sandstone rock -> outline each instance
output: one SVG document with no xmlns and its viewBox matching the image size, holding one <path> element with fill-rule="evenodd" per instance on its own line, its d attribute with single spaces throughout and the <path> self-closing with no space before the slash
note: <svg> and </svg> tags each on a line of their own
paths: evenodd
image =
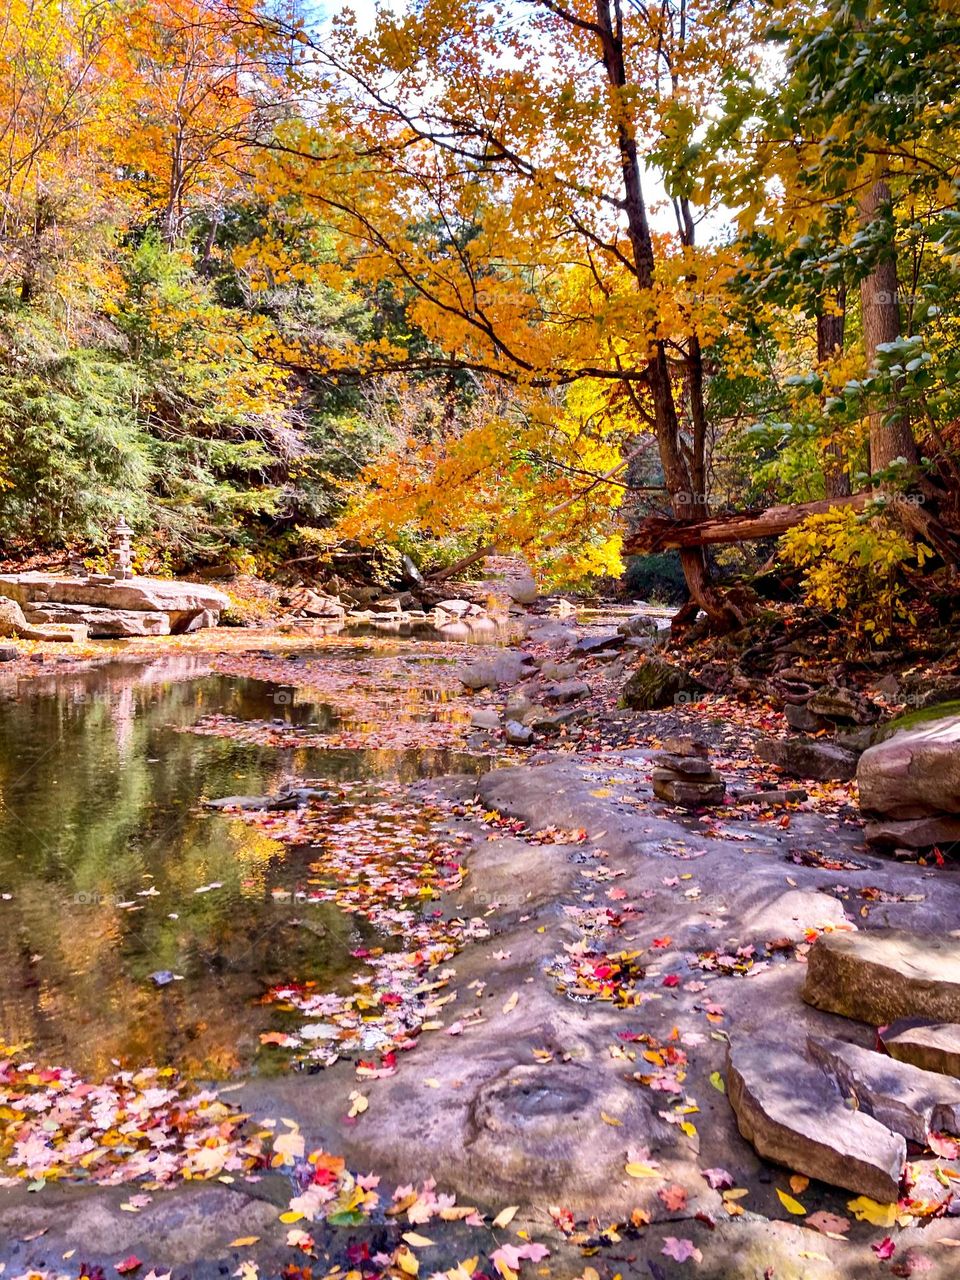
<svg viewBox="0 0 960 1280">
<path fill-rule="evenodd" d="M 16 660 L 21 652 L 14 646 L 0 645 L 0 662 L 6 662 Z"/>
<path fill-rule="evenodd" d="M 702 686 L 684 670 L 662 660 L 648 657 L 631 675 L 625 683 L 621 693 L 621 703 L 628 708 L 638 710 L 651 710 L 688 703 L 698 697 L 703 691 Z"/>
<path fill-rule="evenodd" d="M 572 679 L 549 685 L 543 692 L 542 696 L 545 703 L 552 704 L 562 704 L 576 701 L 590 694 L 590 686 L 583 681 Z"/>
<path fill-rule="evenodd" d="M 504 592 L 515 603 L 526 605 L 534 603 L 538 597 L 538 592 L 536 584 L 532 577 L 528 577 L 509 581 L 504 584 Z"/>
<path fill-rule="evenodd" d="M 462 617 L 470 612 L 472 607 L 470 601 L 456 598 L 440 600 L 436 607 L 454 616 Z"/>
<path fill-rule="evenodd" d="M 491 708 L 480 708 L 475 710 L 471 714 L 471 724 L 475 727 L 487 730 L 494 730 L 500 727 L 500 718 L 498 712 Z"/>
<path fill-rule="evenodd" d="M 16 575 L 0 575 L 0 594 L 21 604 L 50 602 L 89 605 L 113 609 L 150 611 L 192 615 L 206 609 L 219 612 L 227 608 L 230 602 L 224 593 L 206 584 L 140 577 L 119 581 L 92 583 L 84 579 L 37 573 L 27 573 Z"/>
<path fill-rule="evenodd" d="M 757 750 L 761 758 L 776 765 L 791 777 L 822 781 L 847 780 L 853 777 L 856 770 L 856 757 L 853 752 L 829 742 L 802 738 L 767 738 L 760 741 Z"/>
<path fill-rule="evenodd" d="M 802 998 L 812 1006 L 879 1026 L 905 1017 L 918 1016 L 934 1020 L 960 1021 L 960 940 L 944 935 L 920 935 L 897 929 L 878 929 L 867 931 L 821 934 L 809 954 Z"/>
<path fill-rule="evenodd" d="M 68 625 L 49 622 L 35 623 L 27 621 L 19 604 L 14 600 L 0 596 L 0 636 L 11 637 L 18 637 L 31 640 L 61 642 L 81 642 L 87 638 L 86 627 L 78 624 Z"/>
<path fill-rule="evenodd" d="M 710 752 L 708 746 L 704 741 L 688 735 L 667 736 L 662 741 L 663 750 L 673 756 L 706 758 Z"/>
<path fill-rule="evenodd" d="M 202 629 L 212 628 L 219 625 L 219 613 L 212 610 L 203 610 L 190 619 L 186 624 L 179 629 L 182 634 L 192 633 Z"/>
<path fill-rule="evenodd" d="M 960 842 L 960 816 L 945 815 L 910 819 L 882 819 L 866 822 L 864 836 L 870 846 L 887 851 L 899 848 L 919 850 L 937 846 L 941 848 Z"/>
<path fill-rule="evenodd" d="M 745 914 L 736 934 L 741 941 L 765 943 L 784 938 L 796 942 L 803 941 L 810 929 L 845 928 L 847 922 L 842 903 L 831 895 L 809 890 L 791 889 Z"/>
<path fill-rule="evenodd" d="M 698 780 L 678 777 L 670 770 L 654 770 L 652 778 L 652 787 L 655 795 L 667 803 L 688 808 L 698 808 L 723 804 L 725 795 L 725 785 L 715 774 L 713 779 Z"/>
<path fill-rule="evenodd" d="M 164 612 L 114 609 L 75 604 L 54 603 L 34 604 L 28 603 L 23 607 L 27 621 L 34 624 L 63 623 L 85 626 L 90 638 L 117 638 L 168 635 L 171 629 L 169 615 Z"/>
<path fill-rule="evenodd" d="M 708 759 L 701 756 L 688 756 L 676 755 L 665 752 L 659 752 L 651 758 L 658 771 L 668 770 L 685 778 L 718 780 L 718 776 L 713 769 Z"/>
<path fill-rule="evenodd" d="M 522 721 L 524 715 L 532 709 L 534 704 L 532 700 L 523 693 L 516 692 L 508 700 L 504 708 L 504 716 L 506 720 Z"/>
<path fill-rule="evenodd" d="M 900 1019 L 879 1033 L 882 1044 L 891 1057 L 929 1072 L 933 1072 L 960 1078 L 960 1023 L 933 1023 L 912 1019 Z"/>
<path fill-rule="evenodd" d="M 911 1141 L 925 1145 L 930 1131 L 960 1133 L 960 1084 L 950 1078 L 853 1044 L 829 1037 L 809 1036 L 808 1049 L 813 1059 L 820 1064 L 837 1083 L 843 1093 L 855 1096 L 861 1109 L 892 1131 Z"/>
<path fill-rule="evenodd" d="M 922 817 L 934 813 L 960 814 L 960 714 L 943 718 L 931 719 L 895 732 L 891 737 L 870 747 L 861 757 L 857 772 L 861 806 L 866 813 L 901 819 Z"/>
<path fill-rule="evenodd" d="M 789 803 L 801 803 L 809 797 L 807 791 L 801 788 L 784 789 L 779 787 L 767 790 L 753 791 L 741 793 L 735 798 L 735 803 L 739 805 L 748 804 L 758 804 L 764 806 L 782 805 Z"/>
<path fill-rule="evenodd" d="M 516 720 L 508 720 L 505 725 L 505 739 L 509 744 L 523 746 L 528 745 L 532 742 L 534 734 L 531 728 L 522 724 Z"/>
<path fill-rule="evenodd" d="M 906 1153 L 905 1139 L 862 1112 L 848 1108 L 833 1082 L 780 1041 L 759 1041 L 742 1037 L 729 1045 L 726 1088 L 741 1133 L 762 1156 L 796 1171 L 884 1203 L 896 1201 Z"/>
</svg>

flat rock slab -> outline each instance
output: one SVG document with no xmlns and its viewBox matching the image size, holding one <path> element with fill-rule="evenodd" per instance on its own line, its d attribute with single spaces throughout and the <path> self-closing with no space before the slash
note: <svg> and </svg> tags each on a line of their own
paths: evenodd
<svg viewBox="0 0 960 1280">
<path fill-rule="evenodd" d="M 865 1113 L 848 1107 L 833 1081 L 784 1043 L 742 1038 L 731 1043 L 728 1054 L 727 1091 L 741 1133 L 762 1156 L 801 1173 L 844 1188 L 885 1204 L 896 1200 L 906 1153 L 905 1140 Z"/>
<path fill-rule="evenodd" d="M 848 780 L 855 775 L 857 764 L 857 757 L 853 752 L 833 743 L 809 738 L 797 737 L 793 738 L 768 738 L 760 741 L 757 750 L 761 758 L 776 765 L 789 776 L 800 779 L 810 779 L 823 781 Z"/>
<path fill-rule="evenodd" d="M 880 1026 L 908 1016 L 941 1021 L 960 1021 L 960 939 L 945 935 L 916 934 L 898 929 L 878 929 L 867 931 L 822 934 L 810 951 L 802 997 L 811 1006 Z"/>
<path fill-rule="evenodd" d="M 940 1023 L 920 1022 L 915 1019 L 901 1019 L 880 1033 L 881 1042 L 891 1057 L 927 1071 L 960 1078 L 960 1023 Z"/>
<path fill-rule="evenodd" d="M 960 1084 L 950 1078 L 853 1044 L 833 1038 L 810 1036 L 807 1041 L 810 1055 L 833 1078 L 844 1093 L 855 1095 L 861 1109 L 888 1128 L 910 1140 L 925 1145 L 931 1131 L 957 1133 L 960 1129 Z"/>
<path fill-rule="evenodd" d="M 884 817 L 903 819 L 922 817 L 931 813 L 960 814 L 960 715 L 951 715 L 940 719 L 927 720 L 912 728 L 903 729 L 865 751 L 858 764 L 857 775 L 861 807 L 866 812 Z"/>
<path fill-rule="evenodd" d="M 69 603 L 114 609 L 192 614 L 205 610 L 219 612 L 228 607 L 230 599 L 222 592 L 205 584 L 139 577 L 119 581 L 90 583 L 84 578 L 35 573 L 0 575 L 0 595 L 17 601 L 21 606 L 34 603 Z"/>
<path fill-rule="evenodd" d="M 166 612 L 114 609 L 77 604 L 55 603 L 28 603 L 23 606 L 26 620 L 32 624 L 64 623 L 85 626 L 90 638 L 115 638 L 168 635 L 171 629 L 170 617 Z"/>
</svg>

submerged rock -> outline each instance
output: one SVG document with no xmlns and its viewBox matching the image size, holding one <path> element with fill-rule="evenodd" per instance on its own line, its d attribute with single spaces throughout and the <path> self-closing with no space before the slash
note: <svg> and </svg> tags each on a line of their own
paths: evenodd
<svg viewBox="0 0 960 1280">
<path fill-rule="evenodd" d="M 960 1021 L 960 941 L 952 936 L 917 934 L 895 929 L 878 929 L 867 931 L 821 934 L 810 951 L 802 997 L 809 1005 L 879 1026 L 905 1017 L 916 1016 L 945 1021 Z"/>
</svg>

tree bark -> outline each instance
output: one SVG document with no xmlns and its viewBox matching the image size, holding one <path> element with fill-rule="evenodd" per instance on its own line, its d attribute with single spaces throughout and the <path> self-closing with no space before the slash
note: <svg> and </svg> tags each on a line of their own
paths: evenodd
<svg viewBox="0 0 960 1280">
<path fill-rule="evenodd" d="M 877 349 L 881 344 L 895 341 L 900 335 L 900 313 L 898 295 L 896 251 L 891 230 L 890 240 L 869 275 L 862 280 L 860 288 L 866 362 L 869 367 L 874 363 Z M 900 457 L 911 465 L 917 465 L 919 456 L 910 421 L 894 395 L 886 406 L 879 407 L 869 416 L 870 470 L 874 473 L 883 471 Z M 881 217 L 889 217 L 891 194 L 885 181 L 876 181 L 862 196 L 859 206 L 860 224 L 866 227 Z"/>
<path fill-rule="evenodd" d="M 696 522 L 684 522 L 658 517 L 646 519 L 625 543 L 624 552 L 628 554 L 647 553 L 669 549 L 680 549 L 682 558 L 687 551 L 711 545 L 754 540 L 780 535 L 809 517 L 839 507 L 863 508 L 872 498 L 872 492 L 862 491 L 856 494 L 834 499 L 826 499 L 800 504 L 774 506 L 763 510 L 710 518 Z"/>
<path fill-rule="evenodd" d="M 627 86 L 620 0 L 594 0 L 604 68 L 612 90 L 622 97 L 618 103 L 617 143 L 624 190 L 623 207 L 638 289 L 647 290 L 653 286 L 655 260 L 654 249 L 642 188 L 638 148 L 622 92 Z M 695 491 L 681 445 L 680 425 L 665 346 L 662 341 L 655 344 L 647 370 L 647 385 L 652 400 L 655 431 L 665 483 L 676 516 L 687 515 L 705 495 Z M 702 549 L 693 545 L 680 556 L 690 596 L 720 629 L 743 623 L 740 612 L 724 604 L 723 597 L 712 584 L 709 567 Z"/>
<path fill-rule="evenodd" d="M 817 352 L 818 364 L 822 365 L 843 351 L 845 324 L 846 290 L 845 286 L 838 291 L 834 308 L 829 311 L 819 310 L 816 317 L 817 333 Z M 831 498 L 845 497 L 851 494 L 850 479 L 841 446 L 833 440 L 824 445 L 824 482 L 826 497 Z"/>
</svg>

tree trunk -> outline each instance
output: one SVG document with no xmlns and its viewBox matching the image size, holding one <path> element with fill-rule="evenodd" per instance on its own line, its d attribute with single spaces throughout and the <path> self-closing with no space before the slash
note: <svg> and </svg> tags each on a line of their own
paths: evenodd
<svg viewBox="0 0 960 1280">
<path fill-rule="evenodd" d="M 889 243 L 860 287 L 866 361 L 869 368 L 874 362 L 878 346 L 896 340 L 900 335 L 900 314 L 898 296 L 896 251 L 891 228 Z M 888 404 L 871 412 L 869 421 L 870 467 L 872 473 L 883 471 L 900 457 L 911 465 L 917 465 L 919 457 L 910 422 L 897 398 L 893 396 Z M 859 201 L 860 225 L 867 226 L 881 218 L 890 218 L 891 196 L 886 182 L 879 181 L 872 184 Z"/>
<path fill-rule="evenodd" d="M 680 549 L 682 558 L 686 551 L 711 545 L 755 540 L 780 535 L 810 516 L 826 512 L 834 508 L 850 506 L 860 510 L 871 500 L 872 494 L 866 490 L 858 494 L 800 504 L 774 506 L 763 510 L 710 518 L 694 523 L 656 517 L 645 520 L 624 544 L 624 553 L 647 553 L 668 549 Z"/>
<path fill-rule="evenodd" d="M 627 86 L 619 0 L 594 0 L 605 72 L 611 88 L 617 96 L 617 141 L 624 191 L 623 207 L 638 289 L 646 291 L 652 287 L 655 263 L 653 242 L 643 195 L 636 133 L 628 117 L 629 107 L 623 93 Z M 665 345 L 658 341 L 646 371 L 664 480 L 676 516 L 689 515 L 704 494 L 694 492 L 691 476 L 681 447 L 680 428 Z M 743 622 L 741 613 L 725 605 L 722 596 L 711 583 L 709 567 L 701 549 L 692 549 L 680 556 L 686 581 L 692 599 L 721 630 Z"/>
<path fill-rule="evenodd" d="M 846 292 L 845 285 L 838 291 L 835 303 L 835 309 L 828 312 L 821 310 L 816 314 L 818 364 L 822 365 L 838 354 L 842 354 L 844 343 Z M 847 497 L 851 492 L 850 479 L 841 446 L 832 440 L 824 446 L 824 478 L 825 492 L 828 498 Z"/>
</svg>

